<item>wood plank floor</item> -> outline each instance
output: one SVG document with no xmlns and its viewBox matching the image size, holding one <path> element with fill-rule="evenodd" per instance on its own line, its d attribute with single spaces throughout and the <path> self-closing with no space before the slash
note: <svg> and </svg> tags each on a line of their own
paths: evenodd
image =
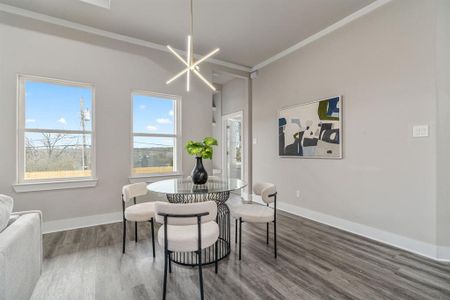
<svg viewBox="0 0 450 300">
<path fill-rule="evenodd" d="M 243 224 L 243 261 L 237 259 L 237 246 L 232 242 L 232 254 L 219 264 L 219 274 L 215 274 L 212 266 L 204 268 L 205 299 L 418 299 L 450 299 L 450 265 L 437 262 L 305 219 L 280 212 L 278 227 L 278 259 L 274 259 L 271 239 L 269 247 L 265 243 L 265 225 Z M 129 239 L 125 256 L 121 252 L 121 223 L 111 224 L 44 235 L 44 264 L 43 273 L 31 299 L 161 299 L 163 271 L 162 249 L 158 246 L 156 260 L 151 257 L 150 225 L 142 224 L 139 229 L 140 241 L 136 244 L 132 239 L 133 226 L 129 226 Z M 168 283 L 168 299 L 198 299 L 198 269 L 174 265 Z"/>
</svg>

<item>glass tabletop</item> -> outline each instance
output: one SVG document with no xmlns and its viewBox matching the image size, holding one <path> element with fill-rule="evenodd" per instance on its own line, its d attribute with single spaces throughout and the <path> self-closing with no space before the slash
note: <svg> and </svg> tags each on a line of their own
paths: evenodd
<svg viewBox="0 0 450 300">
<path fill-rule="evenodd" d="M 215 177 L 213 178 L 209 178 L 206 184 L 201 185 L 197 185 L 193 184 L 192 180 L 184 178 L 172 179 L 164 180 L 152 183 L 147 186 L 147 189 L 152 192 L 167 194 L 183 194 L 206 193 L 213 193 L 228 192 L 244 188 L 247 184 L 243 181 L 239 179 L 234 178 L 220 177 Z"/>
</svg>

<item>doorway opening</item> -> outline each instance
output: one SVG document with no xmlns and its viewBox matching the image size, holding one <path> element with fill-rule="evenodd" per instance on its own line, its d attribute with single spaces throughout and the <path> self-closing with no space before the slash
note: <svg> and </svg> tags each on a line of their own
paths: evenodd
<svg viewBox="0 0 450 300">
<path fill-rule="evenodd" d="M 223 139 L 222 147 L 223 159 L 223 167 L 224 175 L 228 177 L 244 180 L 244 152 L 243 129 L 243 110 L 235 113 L 229 114 L 222 117 Z"/>
</svg>

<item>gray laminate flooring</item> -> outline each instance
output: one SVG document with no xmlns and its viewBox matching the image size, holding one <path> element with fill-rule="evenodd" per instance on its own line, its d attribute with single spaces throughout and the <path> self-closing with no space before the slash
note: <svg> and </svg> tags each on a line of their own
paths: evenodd
<svg viewBox="0 0 450 300">
<path fill-rule="evenodd" d="M 268 246 L 265 242 L 265 225 L 243 224 L 243 254 L 242 261 L 237 260 L 237 247 L 233 242 L 230 256 L 219 263 L 219 274 L 215 274 L 212 266 L 204 268 L 205 299 L 418 299 L 450 299 L 450 265 L 437 262 L 302 218 L 279 212 L 278 235 L 278 259 L 273 258 L 273 239 Z M 31 299 L 161 299 L 163 271 L 162 249 L 158 246 L 156 259 L 152 259 L 149 223 L 139 226 L 140 241 L 136 244 L 133 240 L 133 226 L 128 226 L 129 232 L 126 254 L 122 255 L 121 250 L 122 224 L 112 224 L 48 234 L 44 235 L 44 264 L 43 273 Z M 168 299 L 198 299 L 198 273 L 196 268 L 174 266 L 168 282 Z M 234 242 L 234 221 L 231 235 Z"/>
</svg>

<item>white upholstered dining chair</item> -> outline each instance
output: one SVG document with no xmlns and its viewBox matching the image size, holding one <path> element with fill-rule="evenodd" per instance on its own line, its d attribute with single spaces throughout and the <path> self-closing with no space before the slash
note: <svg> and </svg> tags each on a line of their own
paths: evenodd
<svg viewBox="0 0 450 300">
<path fill-rule="evenodd" d="M 152 243 L 153 257 L 155 257 L 154 225 L 155 209 L 155 202 L 136 203 L 136 199 L 137 197 L 146 195 L 148 192 L 146 182 L 124 185 L 122 191 L 123 224 L 123 245 L 122 249 L 125 254 L 126 239 L 126 235 L 127 229 L 126 230 L 127 221 L 135 222 L 135 242 L 139 241 L 138 240 L 138 222 L 151 222 L 151 227 Z M 134 204 L 127 207 L 127 203 L 132 199 Z"/>
<path fill-rule="evenodd" d="M 199 267 L 200 295 L 202 300 L 204 299 L 202 268 L 202 250 L 214 245 L 215 270 L 216 274 L 218 269 L 217 250 L 217 243 L 219 235 L 219 225 L 215 222 L 217 214 L 217 204 L 213 201 L 184 204 L 177 204 L 158 202 L 155 205 L 156 221 L 163 224 L 158 232 L 158 241 L 160 245 L 164 247 L 164 261 L 163 300 L 166 296 L 167 278 L 167 271 L 171 272 L 171 254 L 174 252 L 195 252 L 197 255 L 198 269 Z"/>
<path fill-rule="evenodd" d="M 266 223 L 267 232 L 266 243 L 269 244 L 269 223 L 273 223 L 274 227 L 274 254 L 276 259 L 277 257 L 276 221 L 276 205 L 277 193 L 276 186 L 271 183 L 255 183 L 253 186 L 253 190 L 254 194 L 260 196 L 262 200 L 267 206 L 255 203 L 244 204 L 231 207 L 231 214 L 235 221 L 235 242 L 237 243 L 239 237 L 239 260 L 241 260 L 242 236 L 242 223 L 246 222 L 251 223 Z M 273 203 L 275 207 L 269 207 Z M 238 233 L 238 227 L 239 229 L 239 236 Z"/>
</svg>

